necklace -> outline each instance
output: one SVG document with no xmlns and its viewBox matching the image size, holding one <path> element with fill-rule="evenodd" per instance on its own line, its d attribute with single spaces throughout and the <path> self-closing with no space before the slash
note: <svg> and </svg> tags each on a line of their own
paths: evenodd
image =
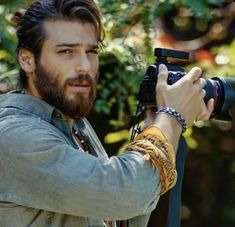
<svg viewBox="0 0 235 227">
<path fill-rule="evenodd" d="M 76 127 L 72 127 L 73 134 L 76 140 L 83 149 L 85 152 L 89 152 L 90 148 L 89 150 L 89 147 L 86 135 L 83 132 L 76 129 L 74 128 Z"/>
</svg>

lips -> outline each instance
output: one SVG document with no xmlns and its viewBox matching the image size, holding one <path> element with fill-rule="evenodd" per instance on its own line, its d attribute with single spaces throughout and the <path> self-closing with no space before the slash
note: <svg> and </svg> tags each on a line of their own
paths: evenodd
<svg viewBox="0 0 235 227">
<path fill-rule="evenodd" d="M 68 83 L 68 86 L 77 92 L 80 92 L 85 93 L 89 92 L 91 87 L 89 83 L 90 82 L 72 82 Z"/>
<path fill-rule="evenodd" d="M 79 74 L 73 77 L 68 78 L 65 82 L 65 83 L 70 91 L 74 93 L 84 93 L 86 94 L 90 92 L 93 86 L 93 82 L 92 77 L 88 74 Z"/>
<path fill-rule="evenodd" d="M 85 87 L 90 86 L 90 85 L 87 81 L 87 83 L 82 82 L 84 83 L 75 82 L 74 83 L 70 83 L 67 85 L 72 86 L 76 86 L 80 87 L 78 86 Z"/>
</svg>

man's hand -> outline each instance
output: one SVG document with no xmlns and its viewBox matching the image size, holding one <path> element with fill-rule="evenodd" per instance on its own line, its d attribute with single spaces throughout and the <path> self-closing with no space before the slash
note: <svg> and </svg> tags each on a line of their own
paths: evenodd
<svg viewBox="0 0 235 227">
<path fill-rule="evenodd" d="M 204 101 L 204 98 L 206 94 L 204 89 L 205 80 L 201 78 L 201 69 L 196 67 L 193 68 L 189 73 L 172 85 L 167 84 L 168 73 L 167 69 L 164 65 L 160 65 L 159 68 L 158 80 L 156 88 L 156 101 L 158 109 L 160 109 L 168 106 L 169 107 L 173 108 L 182 115 L 185 119 L 188 126 L 192 126 L 195 121 L 200 120 L 207 120 L 209 119 L 214 107 L 214 100 L 210 99 L 206 105 Z M 176 119 L 176 118 L 167 114 L 160 114 L 156 115 L 153 111 L 149 110 L 143 126 L 142 127 L 143 130 L 150 125 L 154 124 L 162 130 L 169 140 L 173 146 L 176 152 L 178 144 L 178 139 L 182 131 L 182 127 Z"/>
<path fill-rule="evenodd" d="M 213 110 L 214 102 L 212 98 L 206 105 L 204 101 L 205 93 L 204 87 L 205 81 L 204 79 L 200 78 L 202 73 L 200 68 L 196 67 L 192 68 L 185 76 L 172 85 L 167 84 L 168 73 L 167 69 L 165 65 L 160 65 L 159 68 L 158 80 L 156 88 L 156 98 L 158 109 L 160 109 L 167 106 L 173 108 L 178 112 L 184 117 L 186 121 L 188 126 L 192 126 L 195 120 L 208 120 Z"/>
</svg>

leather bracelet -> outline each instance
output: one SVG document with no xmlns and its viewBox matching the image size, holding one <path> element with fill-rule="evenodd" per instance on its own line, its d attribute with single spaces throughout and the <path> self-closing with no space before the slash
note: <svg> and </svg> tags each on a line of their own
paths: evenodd
<svg viewBox="0 0 235 227">
<path fill-rule="evenodd" d="M 186 121 L 181 114 L 174 109 L 169 107 L 165 107 L 161 109 L 156 112 L 156 114 L 167 114 L 176 118 L 176 119 L 180 124 L 182 127 L 182 132 L 185 132 L 187 128 L 187 125 Z"/>
</svg>

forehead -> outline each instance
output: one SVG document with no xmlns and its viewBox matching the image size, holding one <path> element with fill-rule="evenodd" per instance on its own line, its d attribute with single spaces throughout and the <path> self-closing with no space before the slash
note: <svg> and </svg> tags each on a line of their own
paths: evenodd
<svg viewBox="0 0 235 227">
<path fill-rule="evenodd" d="M 97 45 L 98 42 L 95 27 L 90 23 L 84 23 L 76 21 L 67 21 L 59 20 L 57 21 L 45 21 L 44 25 L 46 32 L 46 39 L 44 44 L 51 45 L 55 44 L 56 45 L 63 43 L 78 43 L 86 45 Z"/>
</svg>

